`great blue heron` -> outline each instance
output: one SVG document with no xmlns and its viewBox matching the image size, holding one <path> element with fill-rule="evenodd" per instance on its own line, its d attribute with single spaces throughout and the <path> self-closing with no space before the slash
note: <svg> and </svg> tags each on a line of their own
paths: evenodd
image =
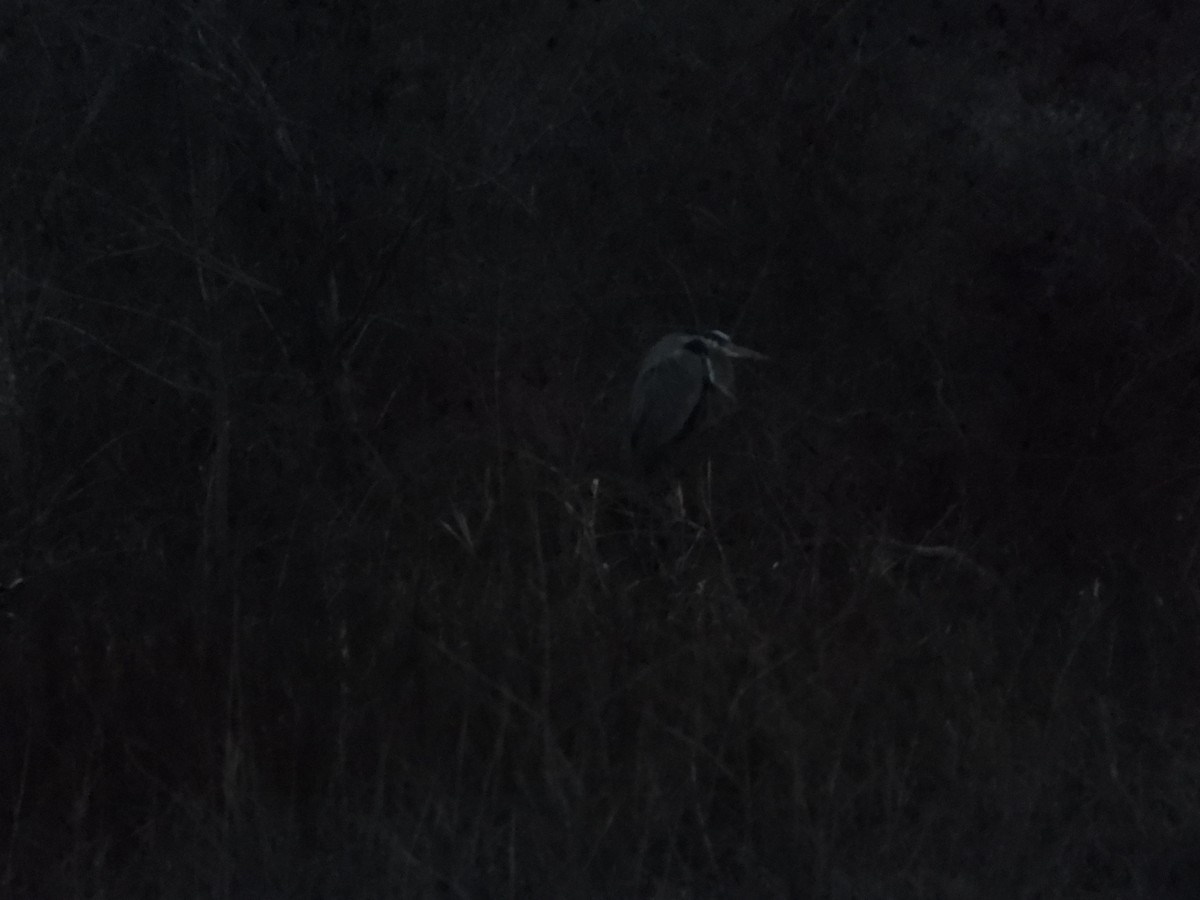
<svg viewBox="0 0 1200 900">
<path fill-rule="evenodd" d="M 711 424 L 731 410 L 736 403 L 732 359 L 768 359 L 762 354 L 734 344 L 725 332 L 711 330 L 698 333 L 672 333 L 659 340 L 644 357 L 633 387 L 629 423 L 630 449 L 645 470 L 654 469 L 670 450 L 692 434 Z"/>
</svg>

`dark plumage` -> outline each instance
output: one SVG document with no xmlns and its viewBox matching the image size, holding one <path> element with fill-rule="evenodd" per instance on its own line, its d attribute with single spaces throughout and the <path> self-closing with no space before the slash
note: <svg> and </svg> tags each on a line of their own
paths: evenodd
<svg viewBox="0 0 1200 900">
<path fill-rule="evenodd" d="M 651 348 L 641 363 L 631 397 L 629 443 L 632 454 L 646 471 L 655 468 L 674 447 L 729 412 L 735 404 L 733 358 L 766 359 L 764 355 L 732 343 L 728 335 L 716 330 L 700 333 L 672 333 L 663 338 Z"/>
</svg>

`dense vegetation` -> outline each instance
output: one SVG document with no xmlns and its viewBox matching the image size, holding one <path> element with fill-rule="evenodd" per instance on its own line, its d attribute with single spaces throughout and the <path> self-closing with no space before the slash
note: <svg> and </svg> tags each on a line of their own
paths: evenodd
<svg viewBox="0 0 1200 900">
<path fill-rule="evenodd" d="M 1157 3 L 613 0 L 556 3 L 38 0 L 0 8 L 0 577 L 0 896 L 37 898 L 141 897 L 1200 897 L 1200 109 L 1196 66 L 1200 5 Z M 639 353 L 674 327 L 724 328 L 776 361 L 740 372 L 741 411 L 694 446 L 670 479 L 635 481 L 621 465 L 622 414 Z"/>
</svg>

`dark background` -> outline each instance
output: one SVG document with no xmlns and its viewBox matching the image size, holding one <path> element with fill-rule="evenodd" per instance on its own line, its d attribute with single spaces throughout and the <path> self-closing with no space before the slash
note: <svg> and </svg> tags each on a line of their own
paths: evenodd
<svg viewBox="0 0 1200 900">
<path fill-rule="evenodd" d="M 1192 897 L 1200 895 L 1200 98 L 1200 5 L 1163 2 L 714 2 L 71 2 L 6 3 L 0 24 L 0 576 L 0 894 L 16 897 Z M 639 484 L 622 467 L 619 437 L 639 355 L 676 327 L 725 329 L 775 362 L 740 367 L 741 411 L 699 441 L 671 481 Z"/>
</svg>

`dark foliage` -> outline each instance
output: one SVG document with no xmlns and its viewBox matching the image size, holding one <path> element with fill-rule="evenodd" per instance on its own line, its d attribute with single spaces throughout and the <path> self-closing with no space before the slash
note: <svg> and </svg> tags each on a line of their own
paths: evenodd
<svg viewBox="0 0 1200 900">
<path fill-rule="evenodd" d="M 624 2 L 41 2 L 3 6 L 0 15 L 0 500 L 0 895 L 16 897 L 1192 897 L 1200 895 L 1200 126 L 1195 64 L 1200 7 L 1164 2 Z M 691 445 L 670 478 L 639 483 L 621 467 L 621 432 L 632 369 L 653 340 L 677 327 L 724 328 L 776 360 L 744 375 L 741 411 Z"/>
</svg>

